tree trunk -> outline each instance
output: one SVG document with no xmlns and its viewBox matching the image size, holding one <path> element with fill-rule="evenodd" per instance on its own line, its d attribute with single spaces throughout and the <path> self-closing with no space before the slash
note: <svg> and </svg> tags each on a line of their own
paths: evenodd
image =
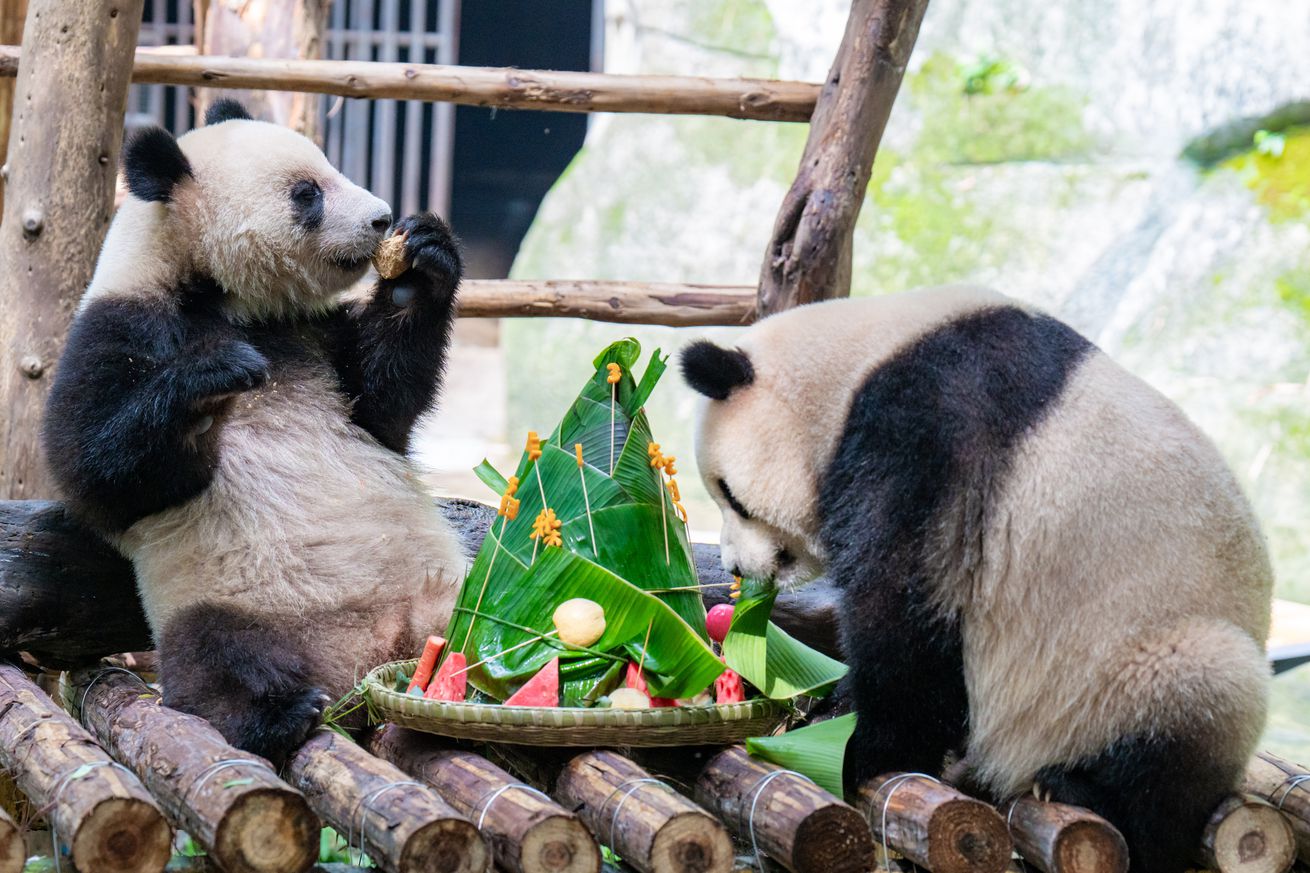
<svg viewBox="0 0 1310 873">
<path fill-rule="evenodd" d="M 97 255 L 110 221 L 126 99 L 143 0 L 30 0 L 14 97 L 15 112 L 10 133 L 4 218 L 0 226 L 0 427 L 0 498 L 50 497 L 54 490 L 40 457 L 39 434 L 46 395 L 75 307 L 92 275 Z"/>
<path fill-rule="evenodd" d="M 964 794 L 949 785 L 918 775 L 892 773 L 876 777 L 858 788 L 859 806 L 870 822 L 875 840 L 883 841 L 917 865 L 926 867 L 934 873 L 1001 873 L 1009 863 L 1013 846 L 1005 822 L 991 806 Z"/>
<path fill-rule="evenodd" d="M 1015 800 L 1003 812 L 1016 847 L 1025 860 L 1045 873 L 1127 873 L 1128 857 L 1126 843 L 1118 830 L 1106 820 L 1083 808 L 1064 804 L 1042 802 L 1028 794 Z"/>
<path fill-rule="evenodd" d="M 319 824 L 302 795 L 281 781 L 267 762 L 230 746 L 206 720 L 162 706 L 159 695 L 124 669 L 80 671 L 70 677 L 69 704 L 105 748 L 140 777 L 182 830 L 190 834 L 227 873 L 290 873 L 307 870 L 317 858 Z"/>
<path fill-rule="evenodd" d="M 15 666 L 0 663 L 0 767 L 13 774 L 20 789 L 44 812 L 74 866 L 85 873 L 132 871 L 155 873 L 163 870 L 171 854 L 170 826 L 136 776 L 118 767 L 83 728 L 53 702 Z"/>
<path fill-rule="evenodd" d="M 331 0 L 275 0 L 267 3 L 206 3 L 203 10 L 204 16 L 197 47 L 202 55 L 274 59 L 317 60 L 324 56 L 324 39 Z M 197 109 L 200 117 L 213 101 L 225 96 L 241 100 L 253 116 L 291 127 L 321 145 L 322 141 L 318 96 L 300 92 L 254 91 L 221 92 L 210 88 L 197 88 Z"/>
<path fill-rule="evenodd" d="M 777 766 L 751 757 L 742 746 L 734 746 L 717 755 L 707 764 L 696 783 L 695 794 L 698 801 L 732 827 L 740 839 L 796 873 L 851 873 L 864 870 L 873 850 L 869 829 L 859 812 L 805 778 L 783 770 Z"/>
<path fill-rule="evenodd" d="M 642 873 L 726 873 L 733 868 L 733 846 L 727 832 L 718 821 L 633 762 L 611 751 L 595 751 L 576 756 L 565 766 L 555 786 L 555 795 L 567 809 L 576 810 L 597 839 Z"/>
<path fill-rule="evenodd" d="M 388 873 L 406 873 L 435 870 L 445 873 L 482 873 L 489 870 L 491 855 L 474 825 L 427 787 L 417 784 L 395 766 L 374 756 L 332 730 L 322 729 L 315 733 L 292 757 L 285 768 L 292 783 L 302 790 L 325 821 L 355 845 L 361 845 L 368 856 Z"/>
<path fill-rule="evenodd" d="M 1243 792 L 1264 798 L 1284 813 L 1293 829 L 1301 861 L 1310 865 L 1310 771 L 1268 753 L 1259 753 L 1251 761 L 1247 768 L 1242 787 Z"/>
<path fill-rule="evenodd" d="M 1296 845 L 1291 826 L 1279 811 L 1264 801 L 1241 795 L 1231 795 L 1216 808 L 1204 830 L 1198 860 L 1208 869 L 1226 873 L 1287 873 L 1296 857 Z"/>
<path fill-rule="evenodd" d="M 498 867 L 513 873 L 599 873 L 601 861 L 598 845 L 577 816 L 517 780 L 482 756 L 453 748 L 437 737 L 389 725 L 376 732 L 369 743 L 371 751 L 433 788 L 460 813 L 476 823 L 490 846 Z"/>
<path fill-rule="evenodd" d="M 0 0 L 0 44 L 13 45 L 21 43 L 26 12 L 27 0 Z M 11 119 L 13 114 L 13 97 L 15 83 L 5 79 L 0 79 L 0 168 L 5 164 Z M 5 170 L 0 169 L 0 215 L 3 215 Z"/>
<path fill-rule="evenodd" d="M 852 235 L 870 177 L 872 164 L 929 0 L 854 0 L 841 44 L 815 108 L 798 173 L 779 210 L 761 271 L 758 306 L 760 317 L 806 303 L 850 294 Z"/>
</svg>

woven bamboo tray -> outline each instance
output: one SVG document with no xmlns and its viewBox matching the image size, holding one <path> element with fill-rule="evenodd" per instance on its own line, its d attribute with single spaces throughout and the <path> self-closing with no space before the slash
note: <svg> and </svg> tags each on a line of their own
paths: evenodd
<svg viewBox="0 0 1310 873">
<path fill-rule="evenodd" d="M 774 702 L 763 698 L 735 704 L 629 710 L 506 706 L 498 704 L 458 703 L 428 700 L 392 690 L 399 673 L 412 673 L 416 660 L 387 663 L 372 670 L 364 680 L 365 692 L 375 713 L 388 721 L 414 729 L 459 739 L 527 745 L 560 746 L 672 746 L 737 743 L 748 737 L 769 734 L 784 720 L 787 711 Z"/>
</svg>

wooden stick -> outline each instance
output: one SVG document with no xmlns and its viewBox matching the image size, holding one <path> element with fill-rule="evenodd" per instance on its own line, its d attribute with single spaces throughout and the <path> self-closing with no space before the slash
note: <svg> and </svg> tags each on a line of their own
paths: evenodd
<svg viewBox="0 0 1310 873">
<path fill-rule="evenodd" d="M 23 835 L 16 823 L 4 810 L 0 808 L 0 873 L 22 873 L 25 863 L 26 853 Z"/>
<path fill-rule="evenodd" d="M 508 516 L 501 516 L 502 520 L 499 534 L 493 537 L 493 551 L 488 563 L 487 573 L 480 589 L 473 613 L 471 617 L 464 641 L 459 650 L 463 651 L 468 645 L 485 594 L 498 552 L 499 552 L 508 520 Z"/>
<path fill-rule="evenodd" d="M 699 802 L 731 826 L 740 839 L 796 873 L 854 873 L 865 870 L 874 848 L 867 824 L 856 810 L 801 776 L 750 756 L 742 746 L 734 746 L 713 757 L 701 772 L 694 789 Z"/>
<path fill-rule="evenodd" d="M 593 751 L 574 757 L 564 768 L 555 786 L 555 795 L 565 807 L 576 811 L 597 839 L 642 873 L 726 873 L 733 868 L 733 844 L 722 824 L 630 760 L 610 751 Z"/>
<path fill-rule="evenodd" d="M 490 853 L 475 826 L 426 786 L 418 784 L 395 766 L 372 755 L 348 739 L 328 729 L 318 730 L 290 759 L 286 768 L 291 783 L 301 790 L 323 819 L 389 873 L 436 870 L 446 873 L 483 873 L 489 869 Z"/>
<path fill-rule="evenodd" d="M 617 392 L 617 383 L 611 383 L 610 425 L 609 427 L 610 437 L 609 474 L 612 478 L 614 472 L 615 458 L 615 449 L 616 439 L 614 427 L 615 423 L 615 415 Z"/>
<path fill-rule="evenodd" d="M 886 844 L 916 864 L 938 873 L 1001 873 L 1010 861 L 1012 842 L 1003 819 L 991 806 L 968 796 L 948 785 L 920 775 L 892 773 L 876 777 L 859 787 L 857 805 L 869 820 L 875 839 Z"/>
<path fill-rule="evenodd" d="M 584 499 L 584 505 L 588 521 L 590 537 L 593 547 L 593 554 L 598 557 L 598 546 L 595 535 L 594 527 L 585 476 L 584 461 L 581 443 L 575 443 L 575 450 Z M 613 439 L 613 428 L 611 424 L 611 439 Z"/>
<path fill-rule="evenodd" d="M 1117 829 L 1103 818 L 1081 807 L 1041 801 L 1030 795 L 1023 795 L 1001 810 L 1016 847 L 1025 860 L 1045 873 L 1125 873 L 1128 869 L 1128 855 L 1125 841 Z"/>
<path fill-rule="evenodd" d="M 735 79 L 684 76 L 632 75 L 355 61 L 284 60 L 174 55 L 138 51 L 132 71 L 133 83 L 186 85 L 196 87 L 324 93 L 356 98 L 419 100 L 511 109 L 533 109 L 569 112 L 607 112 L 717 115 L 735 118 L 782 121 L 808 121 L 821 87 L 812 83 L 739 78 Z M 0 76 L 13 76 L 21 53 L 17 46 L 0 46 Z"/>
<path fill-rule="evenodd" d="M 739 326 L 751 323 L 755 317 L 756 294 L 752 286 L 680 284 L 600 280 L 467 280 L 461 283 L 458 305 L 460 317 L 487 318 L 522 317 L 557 317 L 582 318 L 606 322 L 682 326 Z"/>
<path fill-rule="evenodd" d="M 1241 788 L 1243 792 L 1263 798 L 1282 811 L 1292 828 L 1297 843 L 1298 855 L 1303 862 L 1310 863 L 1310 771 L 1269 753 L 1258 753 L 1248 765 Z"/>
<path fill-rule="evenodd" d="M 53 832 L 70 853 L 72 865 L 81 870 L 162 871 L 171 854 L 171 828 L 137 777 L 113 762 L 84 729 L 62 710 L 16 667 L 0 663 L 0 767 L 9 772 L 33 804 L 45 811 Z"/>
<path fill-rule="evenodd" d="M 281 781 L 267 761 L 232 747 L 206 720 L 162 706 L 160 696 L 127 670 L 82 670 L 70 675 L 68 702 L 70 710 L 81 718 L 103 746 L 144 781 L 175 823 L 195 839 L 223 870 L 233 873 L 276 873 L 307 870 L 317 859 L 319 823 L 302 794 Z"/>
<path fill-rule="evenodd" d="M 758 309 L 763 316 L 804 303 L 850 295 L 852 232 L 867 190 L 873 161 L 929 0 L 853 0 L 843 39 L 816 106 L 798 173 L 780 208 L 762 265 Z"/>
<path fill-rule="evenodd" d="M 1296 843 L 1290 824 L 1280 812 L 1265 801 L 1242 795 L 1230 795 L 1218 806 L 1205 827 L 1198 859 L 1206 868 L 1224 873 L 1286 873 L 1296 859 Z"/>
<path fill-rule="evenodd" d="M 601 863 L 598 846 L 578 817 L 519 781 L 499 767 L 477 754 L 448 747 L 440 738 L 389 725 L 374 733 L 369 749 L 435 790 L 459 812 L 476 823 L 491 847 L 497 866 L 515 873 L 598 873 Z"/>
</svg>

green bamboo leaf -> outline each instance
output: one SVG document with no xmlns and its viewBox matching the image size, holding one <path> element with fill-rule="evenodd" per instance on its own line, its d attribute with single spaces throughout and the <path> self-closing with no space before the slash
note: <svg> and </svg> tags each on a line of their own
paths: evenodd
<svg viewBox="0 0 1310 873">
<path fill-rule="evenodd" d="M 661 357 L 661 350 L 657 348 L 653 352 L 649 362 L 640 382 L 625 407 L 630 415 L 635 415 L 646 402 L 667 367 L 667 356 Z"/>
<path fill-rule="evenodd" d="M 475 475 L 498 495 L 502 495 L 508 487 L 508 482 L 504 476 L 498 472 L 488 460 L 484 458 L 482 462 L 473 469 Z"/>
<path fill-rule="evenodd" d="M 839 798 L 844 798 L 843 769 L 846 747 L 855 727 L 856 715 L 853 713 L 774 736 L 747 738 L 745 745 L 750 754 L 791 770 L 804 774 L 821 787 Z"/>
<path fill-rule="evenodd" d="M 844 665 L 800 643 L 768 619 L 778 590 L 771 585 L 749 582 L 744 584 L 742 596 L 734 607 L 732 624 L 722 646 L 726 663 L 770 699 L 785 700 L 802 695 L 820 697 L 826 695 L 848 670 Z"/>
</svg>

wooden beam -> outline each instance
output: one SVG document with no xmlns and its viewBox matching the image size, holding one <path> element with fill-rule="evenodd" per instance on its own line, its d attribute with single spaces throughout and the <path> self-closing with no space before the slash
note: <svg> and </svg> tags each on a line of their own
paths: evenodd
<svg viewBox="0 0 1310 873">
<path fill-rule="evenodd" d="M 130 69 L 142 13 L 143 0 L 30 0 L 14 97 L 15 111 L 11 130 L 3 221 L 0 225 L 0 427 L 0 498 L 50 497 L 54 490 L 38 452 L 40 424 L 51 377 L 76 305 L 89 280 L 110 221 Z"/>
<path fill-rule="evenodd" d="M 735 118 L 778 121 L 808 121 L 821 87 L 811 83 L 757 79 L 651 75 L 631 75 L 355 61 L 271 60 L 201 56 L 193 57 L 137 52 L 132 78 L 135 83 L 188 85 L 195 87 L 288 91 L 329 94 L 358 98 L 421 100 L 510 109 L 532 109 L 553 111 L 715 115 Z M 16 46 L 0 46 L 0 77 L 14 74 L 20 53 Z"/>
<path fill-rule="evenodd" d="M 538 316 L 580 318 L 610 322 L 678 326 L 745 325 L 754 318 L 755 290 L 748 286 L 675 284 L 590 280 L 470 280 L 462 283 L 459 295 L 459 316 L 464 317 L 493 318 Z"/>
<path fill-rule="evenodd" d="M 918 774 L 892 773 L 875 777 L 859 787 L 857 806 L 871 824 L 875 840 L 885 843 L 916 864 L 938 873 L 1003 873 L 1012 854 L 1012 841 L 1003 819 L 991 806 L 964 794 L 953 787 Z"/>
<path fill-rule="evenodd" d="M 1267 752 L 1262 752 L 1254 756 L 1248 765 L 1241 788 L 1243 792 L 1264 798 L 1283 813 L 1293 830 L 1302 863 L 1310 863 L 1310 771 Z"/>
<path fill-rule="evenodd" d="M 1293 831 L 1286 818 L 1274 807 L 1265 801 L 1246 795 L 1233 794 L 1226 798 L 1215 810 L 1204 829 L 1197 859 L 1206 869 L 1226 873 L 1285 873 L 1293 866 L 1297 852 Z"/>
<path fill-rule="evenodd" d="M 760 278 L 759 309 L 761 316 L 819 300 L 850 295 L 852 235 L 870 177 L 872 164 L 929 0 L 854 0 L 841 45 L 813 114 L 809 135 L 795 180 L 783 200 L 765 256 Z"/>
<path fill-rule="evenodd" d="M 1044 873 L 1128 873 L 1128 854 L 1125 840 L 1117 829 L 1106 820 L 1084 808 L 1065 804 L 1041 801 L 1030 795 L 1022 795 L 1001 811 L 1021 857 Z"/>
<path fill-rule="evenodd" d="M 26 12 L 27 0 L 0 0 L 0 44 L 17 44 L 21 43 Z M 0 168 L 5 164 L 10 124 L 13 113 L 13 103 L 14 83 L 4 78 L 0 83 Z M 4 189 L 3 179 L 4 173 L 0 170 L 0 215 L 3 215 Z"/>
</svg>

